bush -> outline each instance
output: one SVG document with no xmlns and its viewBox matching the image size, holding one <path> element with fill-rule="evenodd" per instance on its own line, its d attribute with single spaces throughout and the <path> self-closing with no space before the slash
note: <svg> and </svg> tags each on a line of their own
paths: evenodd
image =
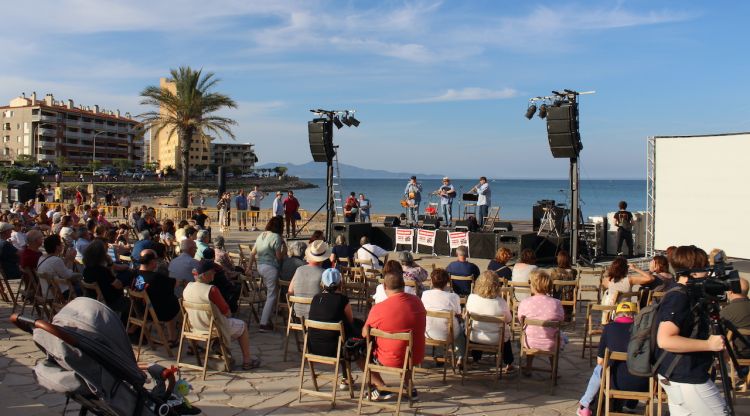
<svg viewBox="0 0 750 416">
<path fill-rule="evenodd" d="M 33 173 L 13 168 L 3 168 L 0 172 L 2 182 L 6 183 L 12 180 L 25 181 L 29 182 L 33 184 L 35 188 L 41 187 L 42 183 L 40 175 Z"/>
</svg>

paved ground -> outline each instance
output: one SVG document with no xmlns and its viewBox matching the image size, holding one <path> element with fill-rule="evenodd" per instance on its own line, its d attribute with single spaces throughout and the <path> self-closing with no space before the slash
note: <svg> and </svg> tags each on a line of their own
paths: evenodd
<svg viewBox="0 0 750 416">
<path fill-rule="evenodd" d="M 560 364 L 560 379 L 557 387 L 552 388 L 546 375 L 534 374 L 530 379 L 519 375 L 503 378 L 494 385 L 492 376 L 486 374 L 471 376 L 462 386 L 459 376 L 449 375 L 445 384 L 437 373 L 415 375 L 415 382 L 421 396 L 416 409 L 403 408 L 405 413 L 436 415 L 452 414 L 469 415 L 501 414 L 506 415 L 573 415 L 592 369 L 586 359 L 580 359 L 583 316 L 579 313 L 576 326 L 566 331 L 571 340 L 563 352 Z M 208 415 L 353 414 L 357 412 L 357 402 L 340 393 L 336 409 L 331 411 L 327 401 L 305 396 L 300 404 L 297 400 L 298 375 L 300 356 L 293 347 L 288 362 L 282 360 L 283 335 L 280 330 L 270 333 L 259 333 L 255 322 L 251 326 L 251 350 L 264 362 L 260 369 L 247 372 L 238 369 L 231 373 L 210 373 L 206 381 L 200 381 L 196 371 L 186 371 L 182 374 L 191 382 L 194 390 L 189 398 Z M 33 343 L 30 336 L 12 326 L 8 320 L 12 305 L 0 303 L 0 415 L 42 415 L 61 414 L 66 400 L 62 395 L 45 392 L 35 382 L 30 368 L 44 356 Z M 148 362 L 157 362 L 167 366 L 175 363 L 162 349 L 156 351 L 146 348 L 141 360 Z M 739 400 L 737 414 L 750 414 L 750 400 L 746 396 Z M 445 264 L 449 259 L 427 257 L 421 261 L 426 264 Z M 229 244 L 247 240 L 246 236 L 229 235 Z M 364 407 L 364 413 L 371 414 L 380 412 L 376 407 Z M 77 414 L 77 406 L 71 403 L 66 414 Z M 490 360 L 484 359 L 479 368 L 488 369 Z M 241 356 L 236 343 L 233 347 L 233 356 Z M 362 378 L 360 371 L 355 371 L 355 377 Z M 480 267 L 484 267 L 486 260 L 480 262 Z M 517 344 L 514 351 L 518 361 Z"/>
</svg>

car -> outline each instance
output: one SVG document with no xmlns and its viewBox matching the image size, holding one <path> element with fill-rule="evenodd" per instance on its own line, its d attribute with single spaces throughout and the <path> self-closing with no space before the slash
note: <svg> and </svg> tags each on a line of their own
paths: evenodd
<svg viewBox="0 0 750 416">
<path fill-rule="evenodd" d="M 242 178 L 253 178 L 257 176 L 256 174 L 252 173 L 245 173 L 239 176 Z"/>
<path fill-rule="evenodd" d="M 227 173 L 226 174 L 226 178 L 234 178 L 235 175 L 233 174 L 235 173 L 229 172 Z"/>
<path fill-rule="evenodd" d="M 112 168 L 102 168 L 94 172 L 95 177 L 96 176 L 114 176 L 118 175 L 118 171 L 116 169 Z"/>
<path fill-rule="evenodd" d="M 47 175 L 49 174 L 49 170 L 47 168 L 41 167 L 33 167 L 26 170 L 26 171 L 30 173 L 35 173 L 41 175 Z"/>
</svg>

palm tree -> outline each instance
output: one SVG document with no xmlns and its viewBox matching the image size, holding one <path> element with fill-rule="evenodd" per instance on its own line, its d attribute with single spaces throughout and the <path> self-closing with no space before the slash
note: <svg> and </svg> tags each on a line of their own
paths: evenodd
<svg viewBox="0 0 750 416">
<path fill-rule="evenodd" d="M 186 208 L 188 204 L 189 156 L 192 141 L 196 137 L 207 137 L 210 132 L 218 136 L 225 134 L 234 139 L 235 137 L 230 127 L 237 124 L 233 119 L 212 115 L 217 111 L 226 108 L 237 108 L 236 103 L 229 96 L 210 91 L 219 81 L 211 72 L 203 74 L 201 70 L 194 70 L 188 66 L 170 70 L 171 77 L 170 82 L 174 82 L 175 92 L 155 86 L 148 86 L 141 92 L 142 100 L 140 104 L 154 106 L 158 109 L 139 115 L 146 128 L 152 128 L 152 138 L 164 129 L 169 133 L 169 137 L 176 133 L 178 140 L 181 156 L 182 183 L 180 201 L 180 206 Z"/>
</svg>

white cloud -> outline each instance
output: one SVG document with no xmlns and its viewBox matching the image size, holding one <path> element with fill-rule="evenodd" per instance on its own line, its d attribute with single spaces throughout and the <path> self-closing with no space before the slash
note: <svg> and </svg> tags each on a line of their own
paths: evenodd
<svg viewBox="0 0 750 416">
<path fill-rule="evenodd" d="M 518 93 L 515 89 L 507 88 L 496 90 L 474 87 L 468 87 L 461 89 L 449 89 L 442 94 L 435 96 L 404 101 L 404 103 L 432 103 L 443 102 L 464 101 L 487 100 L 492 100 L 507 99 L 517 97 Z"/>
</svg>

